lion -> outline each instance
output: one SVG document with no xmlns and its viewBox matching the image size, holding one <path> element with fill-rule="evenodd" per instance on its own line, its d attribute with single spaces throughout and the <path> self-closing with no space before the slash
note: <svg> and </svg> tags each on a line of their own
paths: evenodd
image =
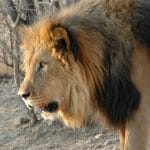
<svg viewBox="0 0 150 150">
<path fill-rule="evenodd" d="M 21 38 L 21 48 L 24 56 L 23 65 L 25 76 L 18 93 L 29 108 L 38 108 L 43 111 L 42 116 L 47 119 L 59 119 L 67 126 L 73 128 L 81 128 L 85 126 L 90 122 L 95 122 L 114 129 L 119 132 L 121 150 L 147 150 L 150 122 L 150 35 L 150 4 L 148 0 L 87 0 L 82 0 L 75 5 L 64 9 L 55 17 L 43 19 L 32 25 L 27 27 L 20 28 Z"/>
</svg>

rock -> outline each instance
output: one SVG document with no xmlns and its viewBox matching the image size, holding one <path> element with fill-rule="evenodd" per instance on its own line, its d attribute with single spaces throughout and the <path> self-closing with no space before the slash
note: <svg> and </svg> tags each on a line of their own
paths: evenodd
<svg viewBox="0 0 150 150">
<path fill-rule="evenodd" d="M 28 123 L 30 120 L 27 118 L 20 118 L 20 123 L 23 124 Z"/>
<path fill-rule="evenodd" d="M 100 139 L 98 138 L 103 137 L 103 134 L 97 134 L 96 136 L 95 134 L 95 139 Z"/>
<path fill-rule="evenodd" d="M 108 129 L 104 129 L 102 132 L 102 134 L 105 134 L 109 132 L 109 130 Z"/>
<path fill-rule="evenodd" d="M 54 120 L 48 120 L 46 121 L 48 126 L 51 126 L 53 124 Z"/>
<path fill-rule="evenodd" d="M 19 118 L 15 118 L 14 123 L 14 124 L 16 127 L 20 125 L 28 123 L 30 120 L 27 118 L 21 117 L 17 117 Z"/>
<path fill-rule="evenodd" d="M 103 147 L 103 145 L 99 144 L 94 148 L 97 149 L 102 149 Z"/>
<path fill-rule="evenodd" d="M 114 143 L 110 140 L 106 140 L 103 145 L 106 146 L 113 144 Z"/>
</svg>

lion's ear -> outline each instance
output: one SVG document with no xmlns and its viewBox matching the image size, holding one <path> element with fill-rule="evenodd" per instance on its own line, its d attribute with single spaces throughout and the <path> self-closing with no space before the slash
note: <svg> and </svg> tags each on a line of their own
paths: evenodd
<svg viewBox="0 0 150 150">
<path fill-rule="evenodd" d="M 52 38 L 52 45 L 53 49 L 52 52 L 53 50 L 52 54 L 54 55 L 58 55 L 59 57 L 63 57 L 64 54 L 69 50 L 70 46 L 70 41 L 67 33 L 66 30 L 60 27 L 55 27 L 57 28 L 54 28 L 51 34 Z"/>
<path fill-rule="evenodd" d="M 68 57 L 68 53 L 70 53 L 70 50 L 72 52 L 76 59 L 77 55 L 77 53 L 78 49 L 77 46 L 74 45 L 77 45 L 76 41 L 74 40 L 73 35 L 70 31 L 62 27 L 56 27 L 56 29 L 55 27 L 51 33 L 52 41 L 52 55 L 60 59 L 63 58 L 64 58 Z"/>
</svg>

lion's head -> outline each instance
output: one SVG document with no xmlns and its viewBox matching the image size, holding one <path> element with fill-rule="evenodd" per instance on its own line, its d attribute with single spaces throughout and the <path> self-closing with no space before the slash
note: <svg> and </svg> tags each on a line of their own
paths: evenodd
<svg viewBox="0 0 150 150">
<path fill-rule="evenodd" d="M 79 46 L 73 34 L 74 33 L 63 27 L 59 26 L 59 25 L 48 20 L 39 23 L 31 27 L 27 27 L 23 28 L 22 33 L 22 41 L 21 48 L 23 49 L 24 59 L 24 65 L 23 69 L 25 73 L 25 76 L 23 82 L 20 87 L 19 94 L 23 99 L 26 104 L 31 107 L 37 107 L 48 113 L 53 116 L 57 116 L 59 119 L 64 121 L 67 126 L 76 127 L 81 127 L 87 122 L 88 118 L 91 115 L 92 109 L 88 107 L 92 107 L 94 103 L 91 101 L 90 88 L 92 93 L 92 83 L 88 86 L 88 80 L 92 80 L 94 81 L 93 76 L 89 74 L 85 74 L 85 69 L 84 65 L 87 66 L 88 71 L 93 68 L 88 67 L 88 64 L 82 64 L 83 59 L 86 59 L 90 62 L 90 53 L 86 56 L 84 52 L 84 57 L 80 62 L 78 54 L 81 58 L 83 54 L 79 54 L 79 50 L 80 46 L 84 46 L 81 42 Z M 87 43 L 87 48 L 92 47 L 95 49 L 93 45 L 88 45 Z M 87 41 L 82 42 L 88 42 Z"/>
</svg>

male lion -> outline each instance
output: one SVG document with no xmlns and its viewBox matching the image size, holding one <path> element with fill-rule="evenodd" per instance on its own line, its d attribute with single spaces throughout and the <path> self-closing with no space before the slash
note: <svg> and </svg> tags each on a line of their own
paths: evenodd
<svg viewBox="0 0 150 150">
<path fill-rule="evenodd" d="M 148 134 L 150 126 L 150 16 L 150 0 L 82 0 L 75 5 L 60 12 L 56 17 L 40 21 L 34 25 L 22 29 L 22 47 L 24 54 L 24 64 L 25 78 L 19 90 L 19 94 L 29 107 L 36 107 L 42 109 L 45 115 L 49 118 L 54 117 L 63 121 L 65 125 L 74 128 L 84 127 L 88 121 L 93 121 L 111 126 L 119 131 L 121 147 L 122 150 L 146 150 L 148 143 Z"/>
</svg>

